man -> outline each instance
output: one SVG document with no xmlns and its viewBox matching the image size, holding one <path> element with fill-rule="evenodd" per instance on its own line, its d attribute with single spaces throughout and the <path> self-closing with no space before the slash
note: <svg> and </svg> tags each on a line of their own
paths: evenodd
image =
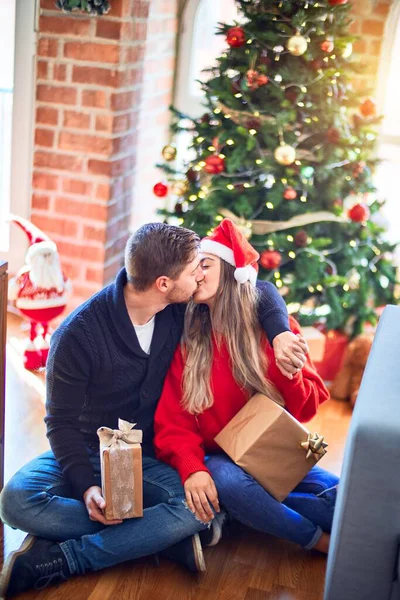
<svg viewBox="0 0 400 600">
<path fill-rule="evenodd" d="M 155 460 L 152 441 L 154 413 L 173 354 L 181 336 L 185 306 L 203 279 L 199 255 L 199 237 L 189 230 L 158 223 L 142 226 L 127 242 L 124 267 L 114 283 L 95 295 L 72 313 L 53 334 L 47 368 L 46 426 L 51 450 L 35 459 L 14 475 L 1 494 L 1 519 L 11 526 L 29 532 L 20 549 L 10 555 L 3 569 L 0 585 L 0 596 L 12 596 L 32 587 L 41 589 L 49 584 L 64 581 L 72 575 L 100 569 L 128 560 L 164 551 L 165 556 L 181 561 L 192 570 L 205 570 L 199 533 L 210 525 L 197 519 L 184 502 L 184 492 L 178 475 L 170 466 Z M 143 487 L 144 513 L 142 518 L 106 522 L 103 513 L 105 502 L 101 494 L 100 467 L 97 432 L 100 425 L 117 429 L 118 417 L 136 424 L 143 432 Z M 263 284 L 260 320 L 274 346 L 282 370 L 289 374 L 302 367 L 304 346 L 289 330 L 286 308 L 272 284 Z"/>
</svg>

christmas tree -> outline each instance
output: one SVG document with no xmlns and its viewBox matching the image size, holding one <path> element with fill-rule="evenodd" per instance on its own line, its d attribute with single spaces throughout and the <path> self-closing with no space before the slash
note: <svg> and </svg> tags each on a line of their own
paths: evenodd
<svg viewBox="0 0 400 600">
<path fill-rule="evenodd" d="M 372 178 L 376 163 L 376 127 L 380 120 L 373 99 L 358 96 L 352 88 L 352 79 L 361 67 L 351 58 L 353 37 L 349 34 L 350 6 L 345 0 L 238 0 L 238 5 L 243 15 L 241 23 L 220 24 L 217 34 L 226 36 L 226 50 L 208 71 L 205 84 L 205 114 L 198 120 L 173 110 L 172 136 L 188 130 L 193 136 L 184 167 L 178 169 L 173 141 L 161 151 L 165 162 L 160 165 L 167 179 L 154 185 L 154 194 L 168 198 L 169 208 L 159 210 L 169 222 L 174 219 L 204 236 L 226 215 L 237 223 L 260 254 L 260 278 L 273 281 L 302 324 L 325 323 L 327 329 L 342 329 L 353 335 L 361 332 L 365 322 L 376 323 L 376 307 L 394 301 L 396 271 L 392 261 L 394 246 L 385 241 L 381 215 L 382 201 L 377 198 Z"/>
</svg>

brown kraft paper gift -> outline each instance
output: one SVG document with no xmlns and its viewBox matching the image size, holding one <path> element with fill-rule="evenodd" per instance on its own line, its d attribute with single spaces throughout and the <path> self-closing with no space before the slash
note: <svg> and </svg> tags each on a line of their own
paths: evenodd
<svg viewBox="0 0 400 600">
<path fill-rule="evenodd" d="M 142 467 L 142 452 L 141 448 L 142 436 L 142 430 L 133 430 L 134 424 L 119 419 L 118 424 L 119 429 L 115 430 L 105 427 L 99 428 L 97 432 L 100 440 L 100 448 L 102 493 L 106 503 L 104 512 L 106 520 L 125 519 L 143 516 Z"/>
<path fill-rule="evenodd" d="M 326 453 L 326 444 L 321 437 L 316 434 L 310 434 L 307 429 L 294 418 L 284 409 L 262 394 L 255 394 L 233 418 L 217 436 L 215 440 L 224 452 L 239 466 L 248 473 L 278 501 L 282 502 L 317 462 L 322 455 Z"/>
</svg>

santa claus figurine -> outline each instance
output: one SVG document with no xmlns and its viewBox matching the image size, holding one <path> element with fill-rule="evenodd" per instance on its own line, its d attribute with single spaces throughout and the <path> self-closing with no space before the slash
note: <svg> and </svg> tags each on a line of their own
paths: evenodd
<svg viewBox="0 0 400 600">
<path fill-rule="evenodd" d="M 54 242 L 38 228 L 26 219 L 12 214 L 9 220 L 20 226 L 27 235 L 30 245 L 25 258 L 26 263 L 9 282 L 9 299 L 15 302 L 16 307 L 30 322 L 30 340 L 24 354 L 24 364 L 27 369 L 33 370 L 45 366 L 49 349 L 49 323 L 64 311 L 70 292 L 70 283 L 63 273 L 60 264 L 57 248 Z"/>
</svg>

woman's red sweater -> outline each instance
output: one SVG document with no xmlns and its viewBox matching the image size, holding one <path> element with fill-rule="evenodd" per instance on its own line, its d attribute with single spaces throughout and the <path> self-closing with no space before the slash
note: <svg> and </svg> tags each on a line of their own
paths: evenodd
<svg viewBox="0 0 400 600">
<path fill-rule="evenodd" d="M 227 349 L 223 344 L 219 350 L 214 342 L 213 349 L 213 361 L 211 375 L 211 387 L 215 401 L 212 406 L 197 417 L 189 413 L 181 406 L 182 391 L 182 379 L 184 364 L 181 348 L 177 348 L 170 368 L 166 378 L 155 416 L 155 436 L 154 441 L 157 458 L 169 464 L 178 471 L 183 482 L 193 473 L 199 471 L 209 472 L 204 462 L 205 454 L 209 452 L 221 451 L 214 438 L 244 405 L 248 399 L 248 394 L 236 382 L 233 376 Z M 275 363 L 274 352 L 267 342 L 265 348 L 269 365 L 266 376 L 276 387 L 284 398 L 286 410 L 294 417 L 302 422 L 310 420 L 316 413 L 320 404 L 329 398 L 329 393 L 309 358 L 303 369 L 290 380 L 281 373 Z M 295 334 L 301 333 L 298 323 L 290 316 L 290 327 Z"/>
</svg>

